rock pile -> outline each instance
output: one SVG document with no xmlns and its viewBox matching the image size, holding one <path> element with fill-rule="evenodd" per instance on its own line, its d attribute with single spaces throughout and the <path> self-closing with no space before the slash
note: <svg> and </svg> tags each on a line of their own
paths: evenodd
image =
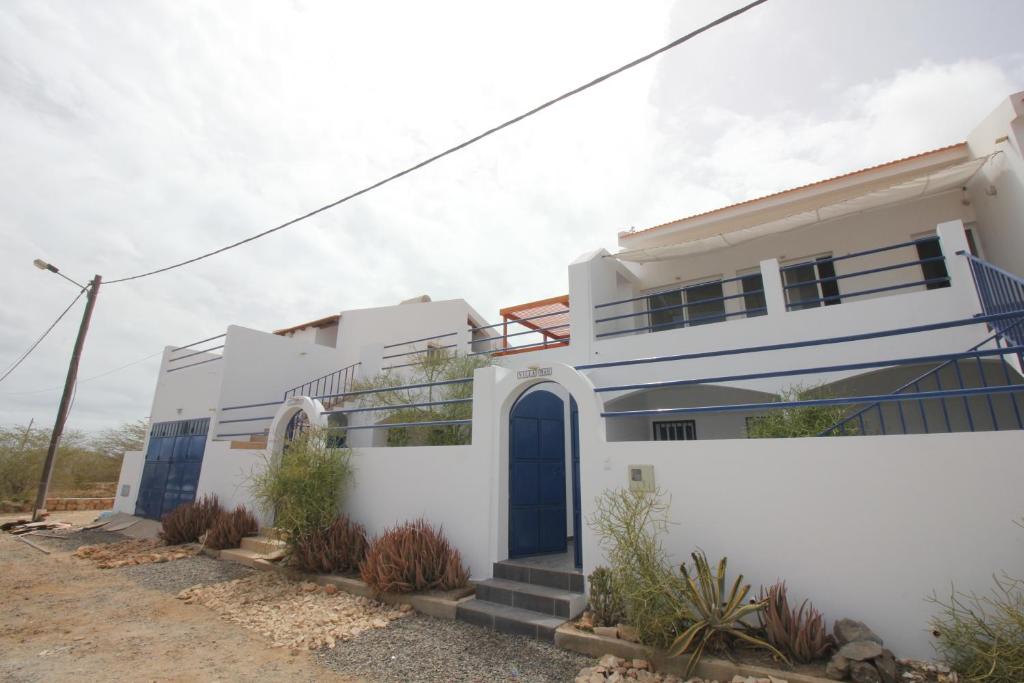
<svg viewBox="0 0 1024 683">
<path fill-rule="evenodd" d="M 158 539 L 132 539 L 117 543 L 81 546 L 74 552 L 73 556 L 80 559 L 88 559 L 101 569 L 114 568 L 169 561 L 196 556 L 201 550 L 201 546 L 194 544 L 168 546 Z"/>
<path fill-rule="evenodd" d="M 599 659 L 597 666 L 582 668 L 573 683 L 684 683 L 683 679 L 671 674 L 654 673 L 652 665 L 646 660 L 638 659 L 623 659 L 607 653 Z M 775 678 L 761 678 L 736 675 L 727 683 L 788 683 L 784 680 Z M 685 683 L 720 683 L 695 677 L 686 680 Z"/>
<path fill-rule="evenodd" d="M 856 683 L 897 683 L 897 662 L 892 652 L 884 648 L 882 639 L 862 622 L 846 619 L 835 621 L 833 633 L 839 649 L 833 656 L 826 667 L 826 674 L 830 679 L 842 681 L 850 680 Z"/>
<path fill-rule="evenodd" d="M 176 597 L 190 604 L 199 604 L 211 609 L 226 619 L 258 632 L 272 641 L 274 647 L 315 650 L 324 647 L 333 648 L 338 641 L 348 640 L 367 630 L 386 627 L 390 622 L 411 612 L 411 606 L 391 607 L 373 600 L 340 592 L 333 586 L 320 587 L 315 583 L 291 580 L 272 572 L 263 572 L 244 578 L 207 586 L 194 586 L 179 593 Z"/>
</svg>

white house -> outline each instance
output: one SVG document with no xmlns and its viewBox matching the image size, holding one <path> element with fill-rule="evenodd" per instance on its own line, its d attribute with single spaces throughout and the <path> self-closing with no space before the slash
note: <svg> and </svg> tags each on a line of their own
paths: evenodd
<svg viewBox="0 0 1024 683">
<path fill-rule="evenodd" d="M 168 347 L 159 373 L 146 450 L 125 460 L 117 509 L 152 516 L 203 493 L 216 493 L 229 504 L 250 502 L 245 478 L 287 435 L 287 425 L 301 412 L 314 424 L 348 424 L 357 480 L 346 501 L 347 512 L 373 532 L 419 515 L 443 526 L 478 581 L 477 599 L 459 610 L 460 619 L 550 639 L 554 626 L 582 608 L 583 577 L 604 561 L 598 539 L 587 524 L 597 496 L 610 487 L 658 487 L 671 496 L 674 526 L 664 543 L 679 561 L 698 545 L 758 583 L 784 578 L 795 595 L 811 598 L 828 618 L 852 617 L 871 623 L 899 655 L 929 656 L 927 593 L 951 585 L 984 592 L 994 571 L 1024 566 L 1024 535 L 1011 521 L 1024 515 L 1021 352 L 1024 348 L 1024 93 L 1015 93 L 957 144 L 619 236 L 619 252 L 593 251 L 569 264 L 569 294 L 501 309 L 502 322 L 489 324 L 464 301 L 413 300 L 396 306 L 352 311 L 270 333 L 232 326 L 208 351 Z M 356 413 L 344 401 L 353 381 L 384 371 L 401 373 L 409 358 L 432 349 L 492 359 L 472 377 L 472 438 L 467 445 L 386 447 L 384 413 Z M 750 421 L 780 407 L 771 401 L 796 386 L 824 386 L 810 401 L 847 405 L 847 418 L 823 437 L 748 439 Z"/>
</svg>

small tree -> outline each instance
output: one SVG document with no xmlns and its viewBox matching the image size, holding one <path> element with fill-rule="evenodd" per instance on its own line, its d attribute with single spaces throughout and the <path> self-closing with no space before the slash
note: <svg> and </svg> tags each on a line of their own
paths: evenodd
<svg viewBox="0 0 1024 683">
<path fill-rule="evenodd" d="M 784 438 L 817 436 L 844 419 L 847 407 L 839 405 L 823 405 L 821 406 L 806 406 L 772 409 L 765 414 L 750 418 L 748 422 L 748 438 Z M 775 398 L 775 402 L 801 401 L 828 398 L 832 394 L 821 385 L 808 387 L 797 385 L 784 390 Z M 851 425 L 845 425 L 842 431 L 836 431 L 834 435 L 847 435 L 856 433 L 856 429 Z"/>
<path fill-rule="evenodd" d="M 442 421 L 470 419 L 472 415 L 472 402 L 464 402 L 409 408 L 399 407 L 408 404 L 471 399 L 473 394 L 472 382 L 374 392 L 362 395 L 360 406 L 382 409 L 372 414 L 383 416 L 382 424 Z M 407 373 L 400 374 L 387 370 L 368 380 L 354 384 L 353 391 L 383 389 L 414 384 L 427 384 L 471 377 L 476 369 L 490 365 L 490 360 L 483 356 L 460 356 L 445 349 L 430 349 L 413 355 Z M 471 436 L 469 425 L 428 425 L 422 426 L 392 428 L 387 430 L 387 446 L 442 445 L 461 445 L 469 443 Z"/>
</svg>

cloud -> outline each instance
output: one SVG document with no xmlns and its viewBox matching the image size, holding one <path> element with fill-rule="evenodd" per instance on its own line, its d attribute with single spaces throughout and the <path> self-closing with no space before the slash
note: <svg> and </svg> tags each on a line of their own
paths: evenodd
<svg viewBox="0 0 1024 683">
<path fill-rule="evenodd" d="M 357 6 L 334 3 L 253 4 L 243 13 L 212 3 L 115 4 L 22 1 L 0 6 L 0 174 L 0 259 L 0 364 L 16 357 L 75 294 L 71 285 L 31 268 L 31 259 L 42 256 L 76 278 L 123 276 L 193 256 L 287 220 L 408 165 L 680 35 L 700 22 L 691 5 L 527 2 L 506 13 L 481 3 Z M 1011 66 L 995 57 L 935 59 L 924 51 L 902 54 L 868 72 L 855 56 L 835 56 L 829 81 L 790 92 L 769 79 L 786 55 L 769 49 L 774 21 L 797 21 L 781 6 L 718 28 L 676 53 L 623 75 L 438 164 L 271 237 L 168 274 L 102 289 L 82 366 L 84 378 L 136 361 L 164 347 L 218 334 L 230 323 L 271 330 L 345 309 L 389 304 L 425 292 L 437 299 L 461 297 L 492 317 L 499 307 L 566 292 L 566 265 L 583 250 L 614 246 L 616 230 L 648 225 L 949 142 L 962 137 L 1010 88 Z M 76 325 L 69 318 L 0 389 L 0 422 L 53 419 Z M 80 385 L 71 425 L 91 429 L 148 415 L 155 379 L 155 358 Z M 985 43 L 987 50 L 1016 51 L 1009 39 Z M 948 22 L 969 11 L 957 7 L 943 15 Z M 742 76 L 745 89 L 739 99 L 733 80 Z"/>
</svg>

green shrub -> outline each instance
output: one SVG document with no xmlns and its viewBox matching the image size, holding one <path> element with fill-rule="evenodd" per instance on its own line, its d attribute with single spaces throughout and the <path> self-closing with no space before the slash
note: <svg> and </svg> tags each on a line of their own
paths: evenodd
<svg viewBox="0 0 1024 683">
<path fill-rule="evenodd" d="M 984 681 L 988 683 L 1019 683 L 1024 680 L 1024 581 L 1004 575 L 995 577 L 995 585 L 990 594 L 981 596 L 952 589 L 948 601 L 943 601 L 933 595 L 931 600 L 941 608 L 941 614 L 933 620 L 932 625 L 938 650 L 954 670 L 969 681 Z"/>
<path fill-rule="evenodd" d="M 472 402 L 463 402 L 413 408 L 402 408 L 403 404 L 472 399 L 472 382 L 437 386 L 418 386 L 413 388 L 371 393 L 362 396 L 361 407 L 382 408 L 377 415 L 382 423 L 406 423 L 468 419 L 472 417 Z M 411 365 L 400 374 L 386 371 L 366 381 L 354 384 L 353 390 L 369 390 L 410 385 L 427 384 L 442 381 L 472 377 L 475 369 L 489 365 L 491 361 L 484 356 L 460 356 L 445 349 L 433 349 L 411 355 L 405 360 Z M 462 445 L 470 443 L 471 430 L 469 425 L 430 425 L 426 426 L 398 427 L 387 430 L 387 446 Z"/>
<path fill-rule="evenodd" d="M 837 423 L 843 420 L 850 406 L 809 406 L 773 409 L 748 421 L 748 438 L 785 438 L 817 436 Z M 775 402 L 787 402 L 828 398 L 832 394 L 822 386 L 805 387 L 798 384 L 783 391 L 776 397 Z M 852 435 L 858 431 L 855 425 L 849 424 L 833 435 Z"/>
<path fill-rule="evenodd" d="M 663 492 L 649 493 L 619 489 L 607 491 L 596 500 L 596 512 L 588 522 L 598 535 L 610 564 L 613 584 L 623 602 L 628 623 L 634 627 L 641 642 L 657 648 L 666 648 L 691 619 L 685 598 L 685 583 L 671 568 L 661 540 L 668 527 L 668 503 L 663 502 Z"/>
<path fill-rule="evenodd" d="M 308 531 L 297 537 L 292 545 L 292 563 L 301 570 L 308 572 L 329 574 L 333 573 L 348 574 L 357 572 L 367 553 L 368 543 L 364 527 L 352 521 L 346 516 L 337 517 L 327 528 Z"/>
<path fill-rule="evenodd" d="M 390 593 L 405 593 L 428 590 L 451 590 L 468 585 L 469 572 L 462 564 L 459 552 L 450 545 L 441 530 L 435 530 L 426 520 L 420 519 L 385 531 L 383 535 L 371 543 L 361 570 L 361 577 L 377 594 Z"/>
<path fill-rule="evenodd" d="M 160 538 L 169 545 L 174 545 L 197 542 L 214 524 L 224 513 L 217 496 L 205 496 L 197 501 L 182 504 L 162 516 Z"/>
<path fill-rule="evenodd" d="M 623 621 L 625 617 L 625 606 L 614 580 L 612 571 L 605 567 L 597 567 L 589 576 L 590 595 L 589 599 L 594 618 L 594 625 L 599 626 L 614 626 Z"/>
<path fill-rule="evenodd" d="M 788 603 L 787 589 L 785 582 L 778 582 L 766 590 L 762 587 L 759 601 L 765 604 L 764 610 L 759 614 L 766 641 L 789 656 L 791 660 L 801 663 L 808 663 L 826 658 L 836 646 L 835 640 L 827 631 L 822 614 L 818 611 L 806 600 L 797 608 L 791 609 Z"/>
<path fill-rule="evenodd" d="M 206 546 L 215 549 L 226 549 L 239 547 L 243 538 L 259 531 L 259 522 L 250 510 L 239 504 L 234 510 L 222 512 L 214 521 L 205 542 Z"/>
<path fill-rule="evenodd" d="M 307 534 L 329 527 L 338 513 L 342 495 L 352 476 L 349 450 L 329 448 L 327 431 L 319 428 L 307 428 L 285 445 L 281 453 L 268 457 L 262 470 L 255 472 L 250 479 L 250 488 L 259 505 L 268 513 L 274 515 L 276 527 L 284 532 L 290 550 L 294 551 L 294 542 Z"/>
</svg>

